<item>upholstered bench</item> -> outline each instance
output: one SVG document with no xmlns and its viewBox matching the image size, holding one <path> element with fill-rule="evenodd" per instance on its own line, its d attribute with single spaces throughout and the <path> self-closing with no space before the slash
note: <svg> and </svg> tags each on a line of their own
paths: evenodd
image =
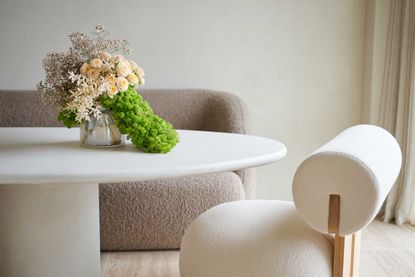
<svg viewBox="0 0 415 277">
<path fill-rule="evenodd" d="M 377 213 L 399 173 L 401 164 L 401 153 L 398 143 L 388 132 L 376 126 L 359 125 L 346 130 L 308 157 L 299 167 L 293 180 L 293 194 L 294 202 L 262 200 L 254 200 L 238 201 L 219 205 L 210 209 L 195 219 L 188 227 L 181 245 L 180 262 L 181 277 L 265 277 L 278 276 L 285 277 L 308 276 L 322 277 L 327 276 L 357 276 L 358 270 L 360 230 L 370 223 Z"/>
</svg>

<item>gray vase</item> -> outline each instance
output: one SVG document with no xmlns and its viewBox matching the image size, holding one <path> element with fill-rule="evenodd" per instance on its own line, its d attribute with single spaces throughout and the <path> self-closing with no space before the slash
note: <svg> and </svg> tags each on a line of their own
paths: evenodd
<svg viewBox="0 0 415 277">
<path fill-rule="evenodd" d="M 82 146 L 93 147 L 114 147 L 119 146 L 123 144 L 125 140 L 124 136 L 121 134 L 113 119 L 111 111 L 107 110 L 103 110 L 100 117 L 90 116 L 89 121 L 84 121 L 80 126 L 80 142 Z"/>
</svg>

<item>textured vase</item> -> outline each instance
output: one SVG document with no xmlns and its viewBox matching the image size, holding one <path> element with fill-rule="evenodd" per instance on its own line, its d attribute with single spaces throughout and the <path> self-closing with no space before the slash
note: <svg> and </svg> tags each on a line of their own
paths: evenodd
<svg viewBox="0 0 415 277">
<path fill-rule="evenodd" d="M 114 121 L 111 111 L 103 110 L 100 117 L 90 116 L 89 121 L 84 121 L 80 126 L 80 142 L 82 146 L 95 147 L 114 147 L 122 145 L 124 142 L 124 136 L 120 132 Z"/>
</svg>

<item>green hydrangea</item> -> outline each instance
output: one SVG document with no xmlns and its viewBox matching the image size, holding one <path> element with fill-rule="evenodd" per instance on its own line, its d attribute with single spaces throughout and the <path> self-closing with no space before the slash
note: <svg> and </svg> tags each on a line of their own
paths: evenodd
<svg viewBox="0 0 415 277">
<path fill-rule="evenodd" d="M 105 96 L 101 99 L 101 103 L 104 108 L 112 110 L 113 116 L 116 123 L 122 134 L 127 134 L 128 136 L 136 147 L 146 152 L 157 153 L 168 153 L 179 141 L 179 137 L 177 132 L 169 122 L 154 114 L 149 104 L 136 92 L 134 88 L 130 86 L 126 91 L 117 93 L 113 98 Z"/>
<path fill-rule="evenodd" d="M 60 111 L 58 115 L 58 120 L 62 121 L 65 126 L 69 128 L 80 126 L 76 119 L 76 112 L 68 110 L 62 110 L 64 111 Z"/>
</svg>

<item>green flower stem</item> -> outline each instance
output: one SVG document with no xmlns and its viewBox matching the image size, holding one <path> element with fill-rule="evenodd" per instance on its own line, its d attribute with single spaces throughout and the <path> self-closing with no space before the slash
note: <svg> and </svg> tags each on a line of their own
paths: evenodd
<svg viewBox="0 0 415 277">
<path fill-rule="evenodd" d="M 101 102 L 103 107 L 112 111 L 115 122 L 122 134 L 127 134 L 133 143 L 137 148 L 146 152 L 157 153 L 168 153 L 179 141 L 179 137 L 177 132 L 169 122 L 154 114 L 150 106 L 135 90 L 131 85 L 126 91 L 117 93 L 112 99 L 108 96 L 102 97 Z"/>
</svg>

